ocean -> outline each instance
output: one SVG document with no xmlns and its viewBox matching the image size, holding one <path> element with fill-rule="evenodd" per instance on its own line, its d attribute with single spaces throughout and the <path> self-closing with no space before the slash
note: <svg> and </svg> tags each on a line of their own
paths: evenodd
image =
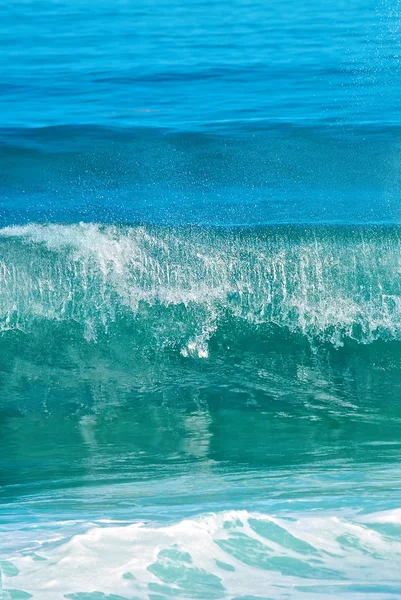
<svg viewBox="0 0 401 600">
<path fill-rule="evenodd" d="M 401 36 L 401 8 L 398 0 L 272 3 L 268 1 L 152 0 L 14 0 L 0 3 L 0 591 L 0 600 L 324 600 L 387 600 L 401 598 Z"/>
</svg>

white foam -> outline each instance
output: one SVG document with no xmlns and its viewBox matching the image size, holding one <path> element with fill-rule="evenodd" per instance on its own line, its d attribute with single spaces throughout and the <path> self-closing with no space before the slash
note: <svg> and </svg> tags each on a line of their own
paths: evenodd
<svg viewBox="0 0 401 600">
<path fill-rule="evenodd" d="M 129 525 L 114 524 L 89 526 L 87 531 L 60 542 L 39 544 L 32 550 L 17 554 L 3 565 L 4 599 L 11 598 L 7 590 L 21 590 L 38 600 L 58 600 L 62 598 L 93 598 L 78 594 L 100 592 L 92 599 L 109 598 L 113 594 L 129 599 L 136 598 L 238 598 L 242 596 L 270 597 L 280 599 L 296 598 L 321 599 L 329 596 L 351 599 L 366 598 L 383 599 L 401 584 L 401 537 L 389 539 L 368 526 L 366 517 L 360 521 L 336 514 L 309 513 L 288 518 L 237 511 L 230 511 L 183 520 L 174 524 L 159 526 L 140 523 Z M 386 519 L 399 522 L 399 511 L 388 511 Z M 371 520 L 383 519 L 377 515 L 370 515 Z"/>
<path fill-rule="evenodd" d="M 385 238 L 371 235 L 368 240 L 363 235 L 341 236 L 333 232 L 317 237 L 309 234 L 294 236 L 282 232 L 259 236 L 252 232 L 247 235 L 178 229 L 104 226 L 82 223 L 71 225 L 30 225 L 0 229 L 0 240 L 12 242 L 4 251 L 0 263 L 0 321 L 2 329 L 19 328 L 26 330 L 32 319 L 73 320 L 82 324 L 88 340 L 96 339 L 97 332 L 106 330 L 123 310 L 137 318 L 144 318 L 143 305 L 173 307 L 176 311 L 166 323 L 152 323 L 153 333 L 161 344 L 180 344 L 183 355 L 207 358 L 209 339 L 226 313 L 250 323 L 270 323 L 341 345 L 347 336 L 366 343 L 378 338 L 401 340 L 401 244 L 395 235 Z"/>
</svg>

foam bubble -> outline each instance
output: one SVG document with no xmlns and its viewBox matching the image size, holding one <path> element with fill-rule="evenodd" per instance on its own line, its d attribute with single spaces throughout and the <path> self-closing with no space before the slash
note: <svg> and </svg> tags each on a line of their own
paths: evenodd
<svg viewBox="0 0 401 600">
<path fill-rule="evenodd" d="M 278 229 L 240 231 L 198 230 L 181 228 L 121 227 L 81 223 L 72 225 L 31 225 L 3 228 L 0 232 L 2 255 L 0 263 L 0 325 L 3 330 L 18 329 L 25 331 L 37 320 L 70 321 L 80 324 L 88 341 L 96 340 L 99 332 L 107 332 L 111 324 L 122 317 L 139 321 L 161 346 L 179 345 L 184 356 L 208 357 L 208 341 L 227 317 L 255 325 L 273 325 L 339 346 L 347 337 L 366 343 L 379 339 L 401 339 L 401 246 L 396 230 L 377 231 L 362 229 L 340 231 L 336 229 L 295 231 Z"/>
<path fill-rule="evenodd" d="M 294 598 L 322 599 L 329 595 L 349 599 L 372 597 L 378 599 L 392 593 L 401 583 L 398 566 L 401 559 L 401 537 L 389 539 L 366 524 L 369 519 L 352 519 L 343 515 L 315 514 L 281 517 L 238 511 L 229 511 L 180 521 L 174 524 L 159 526 L 141 523 L 129 525 L 106 523 L 88 526 L 87 531 L 62 540 L 40 543 L 2 563 L 3 584 L 6 598 L 29 597 L 44 600 L 74 599 L 157 598 L 179 597 L 185 598 Z M 399 511 L 392 513 L 398 523 Z M 20 597 L 10 590 L 19 590 Z M 391 512 L 386 516 L 391 520 Z"/>
</svg>

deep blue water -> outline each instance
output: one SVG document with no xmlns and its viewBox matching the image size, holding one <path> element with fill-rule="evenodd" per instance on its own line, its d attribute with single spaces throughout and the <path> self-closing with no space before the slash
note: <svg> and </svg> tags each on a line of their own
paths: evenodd
<svg viewBox="0 0 401 600">
<path fill-rule="evenodd" d="M 236 0 L 217 3 L 195 1 L 187 5 L 175 1 L 161 2 L 100 1 L 96 4 L 77 0 L 71 3 L 28 1 L 3 4 L 1 28 L 2 49 L 1 66 L 2 99 L 0 104 L 3 127 L 40 127 L 89 124 L 130 127 L 171 128 L 178 131 L 217 130 L 222 127 L 234 133 L 239 126 L 261 122 L 310 126 L 345 125 L 398 125 L 399 83 L 399 7 L 396 1 L 349 2 L 339 1 L 324 3 L 313 1 L 280 3 Z"/>
<path fill-rule="evenodd" d="M 387 600 L 401 597 L 401 514 L 400 491 L 401 411 L 401 121 L 401 11 L 398 0 L 334 2 L 193 1 L 185 5 L 176 1 L 11 0 L 0 4 L 0 600 L 151 600 L 184 599 L 277 600 L 300 599 Z"/>
<path fill-rule="evenodd" d="M 29 2 L 3 3 L 0 37 L 1 190 L 0 220 L 3 224 L 25 221 L 142 221 L 203 224 L 256 224 L 276 222 L 398 222 L 400 131 L 400 21 L 397 2 L 265 2 L 192 2 L 187 6 L 177 2 Z"/>
</svg>

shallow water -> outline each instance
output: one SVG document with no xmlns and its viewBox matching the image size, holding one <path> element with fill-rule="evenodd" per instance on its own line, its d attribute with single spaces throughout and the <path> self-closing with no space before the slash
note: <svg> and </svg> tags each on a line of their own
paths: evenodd
<svg viewBox="0 0 401 600">
<path fill-rule="evenodd" d="M 399 203 L 399 15 L 397 2 L 271 5 L 238 1 L 213 5 L 197 0 L 187 8 L 176 2 L 43 2 L 32 0 L 5 6 L 0 27 L 5 52 L 1 53 L 0 209 L 0 600 L 165 600 L 169 598 L 250 600 L 335 598 L 387 600 L 401 595 L 400 433 L 401 429 L 401 237 Z"/>
</svg>

